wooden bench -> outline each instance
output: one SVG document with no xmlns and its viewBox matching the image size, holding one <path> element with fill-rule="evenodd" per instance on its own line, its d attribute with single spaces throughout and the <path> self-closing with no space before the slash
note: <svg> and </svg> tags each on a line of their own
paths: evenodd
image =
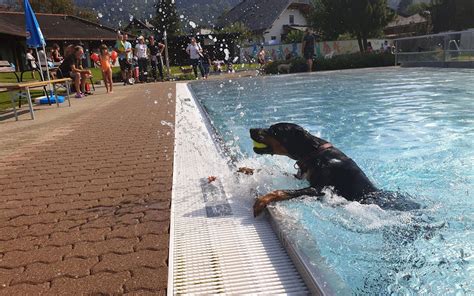
<svg viewBox="0 0 474 296">
<path fill-rule="evenodd" d="M 11 66 L 11 64 L 7 61 L 0 61 L 0 73 L 13 73 L 15 76 L 18 83 L 21 83 L 23 80 L 23 75 L 26 71 L 27 72 L 31 70 L 22 71 L 20 77 L 19 77 L 17 72 L 16 71 L 15 67 Z M 50 99 L 49 95 L 46 89 L 46 86 L 43 86 L 43 90 L 49 101 Z M 33 71 L 37 71 L 40 76 L 41 76 L 39 69 L 35 68 L 37 69 L 33 69 Z M 19 108 L 21 108 L 21 105 L 22 101 L 20 97 L 19 102 Z"/>
<path fill-rule="evenodd" d="M 26 90 L 30 113 L 33 120 L 35 119 L 31 95 L 30 93 L 30 89 L 39 87 L 43 88 L 49 85 L 53 85 L 53 91 L 57 107 L 59 107 L 58 97 L 57 96 L 56 85 L 66 83 L 67 97 L 69 105 L 71 107 L 70 98 L 69 87 L 72 80 L 69 78 L 63 78 L 61 79 L 56 79 L 48 81 L 39 81 L 23 83 L 16 83 L 0 84 L 0 89 L 5 89 L 10 92 L 10 96 L 15 118 L 18 122 L 18 117 L 16 109 L 14 96 L 12 91 L 21 90 Z"/>
<path fill-rule="evenodd" d="M 13 73 L 15 76 L 17 80 L 17 82 L 20 82 L 20 78 L 19 78 L 17 73 L 15 67 L 12 66 L 8 61 L 0 60 L 0 73 Z"/>
</svg>

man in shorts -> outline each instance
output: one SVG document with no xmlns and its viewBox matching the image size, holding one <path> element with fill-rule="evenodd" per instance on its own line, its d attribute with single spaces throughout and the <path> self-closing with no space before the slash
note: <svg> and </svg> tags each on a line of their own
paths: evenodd
<svg viewBox="0 0 474 296">
<path fill-rule="evenodd" d="M 57 75 L 58 78 L 71 78 L 74 82 L 76 93 L 76 98 L 83 98 L 85 95 L 80 91 L 85 89 L 86 80 L 92 75 L 90 70 L 83 69 L 82 64 L 82 58 L 84 51 L 81 46 L 75 46 L 73 52 L 65 58 L 59 68 Z"/>
<path fill-rule="evenodd" d="M 312 72 L 313 58 L 315 51 L 315 39 L 309 28 L 307 28 L 304 35 L 302 43 L 302 54 L 304 58 L 307 62 L 308 70 L 308 72 Z"/>
<path fill-rule="evenodd" d="M 132 46 L 130 42 L 128 42 L 128 35 L 126 34 L 123 35 L 119 34 L 116 41 L 115 48 L 118 53 L 118 58 L 121 71 L 122 78 L 125 86 L 129 82 L 132 75 Z"/>
</svg>

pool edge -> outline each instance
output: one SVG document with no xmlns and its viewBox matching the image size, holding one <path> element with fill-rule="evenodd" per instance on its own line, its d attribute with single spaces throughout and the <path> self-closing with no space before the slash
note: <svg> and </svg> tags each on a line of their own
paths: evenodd
<svg viewBox="0 0 474 296">
<path fill-rule="evenodd" d="M 302 253 L 287 232 L 281 227 L 282 219 L 281 214 L 275 209 L 271 208 L 267 208 L 267 216 L 272 228 L 297 270 L 312 295 L 347 295 L 351 294 L 350 290 L 342 280 L 343 279 L 336 280 L 336 284 L 332 281 L 328 282 L 326 278 L 334 278 L 335 274 L 322 276 L 319 271 L 314 268 L 308 260 L 307 256 Z M 210 116 L 197 98 L 189 83 L 182 83 L 187 87 L 201 114 L 203 119 L 205 120 L 204 124 L 209 134 L 214 141 L 214 144 L 223 157 L 230 160 L 227 163 L 230 168 L 235 167 L 233 159 L 229 159 L 225 143 L 222 139 L 217 130 L 212 124 Z M 330 267 L 325 266 L 327 270 Z"/>
</svg>

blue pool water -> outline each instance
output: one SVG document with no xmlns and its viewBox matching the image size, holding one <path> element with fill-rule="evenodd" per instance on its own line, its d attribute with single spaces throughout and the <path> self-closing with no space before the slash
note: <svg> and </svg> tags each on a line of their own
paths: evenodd
<svg viewBox="0 0 474 296">
<path fill-rule="evenodd" d="M 308 185 L 292 178 L 294 162 L 284 157 L 258 156 L 253 153 L 248 131 L 252 127 L 266 127 L 278 122 L 291 122 L 299 124 L 314 134 L 329 141 L 353 158 L 379 188 L 407 193 L 426 207 L 422 210 L 411 212 L 385 211 L 373 205 L 362 205 L 328 193 L 322 202 L 309 197 L 279 203 L 275 206 L 290 219 L 295 219 L 307 232 L 297 239 L 304 248 L 304 241 L 309 239 L 316 242 L 318 251 L 329 267 L 339 275 L 355 294 L 406 295 L 474 295 L 474 233 L 473 229 L 474 153 L 474 70 L 424 69 L 390 69 L 344 71 L 284 76 L 244 78 L 232 81 L 209 81 L 192 84 L 192 89 L 198 99 L 208 112 L 213 124 L 240 164 L 262 169 L 254 178 L 253 188 L 261 195 L 275 189 L 300 188 Z M 314 250 L 307 250 L 310 259 Z"/>
</svg>

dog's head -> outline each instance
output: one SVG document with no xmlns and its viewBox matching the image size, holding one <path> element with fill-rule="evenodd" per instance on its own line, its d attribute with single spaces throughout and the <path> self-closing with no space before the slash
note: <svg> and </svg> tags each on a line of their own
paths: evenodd
<svg viewBox="0 0 474 296">
<path fill-rule="evenodd" d="M 290 123 L 279 123 L 266 128 L 256 128 L 250 129 L 250 135 L 254 142 L 254 152 L 258 154 L 284 155 L 296 160 L 303 158 L 309 154 L 316 147 L 320 146 L 320 139 L 315 137 L 298 125 Z"/>
</svg>

